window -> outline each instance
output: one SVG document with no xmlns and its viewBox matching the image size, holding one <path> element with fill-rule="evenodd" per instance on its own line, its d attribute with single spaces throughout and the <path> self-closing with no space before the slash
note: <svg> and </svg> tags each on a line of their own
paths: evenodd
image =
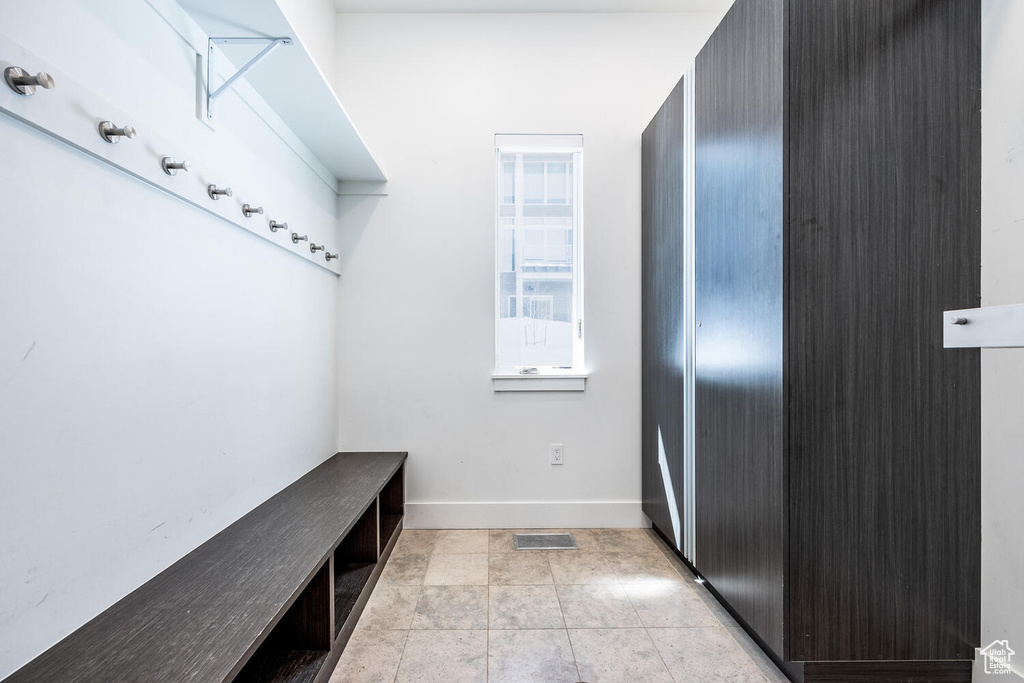
<svg viewBox="0 0 1024 683">
<path fill-rule="evenodd" d="M 582 135 L 497 135 L 496 140 L 496 374 L 583 374 L 582 219 Z"/>
</svg>

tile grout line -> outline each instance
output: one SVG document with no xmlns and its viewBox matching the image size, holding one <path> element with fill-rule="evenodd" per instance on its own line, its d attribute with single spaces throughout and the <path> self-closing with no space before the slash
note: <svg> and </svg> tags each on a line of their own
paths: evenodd
<svg viewBox="0 0 1024 683">
<path fill-rule="evenodd" d="M 392 683 L 397 683 L 398 676 L 400 672 L 402 663 L 409 639 L 411 635 L 411 629 L 406 632 L 403 642 L 402 650 L 400 655 L 399 660 Z"/>
<path fill-rule="evenodd" d="M 485 680 L 490 681 L 490 674 L 489 670 L 490 664 L 490 636 L 491 630 L 489 627 L 489 586 L 488 588 L 488 627 L 485 632 Z"/>
<path fill-rule="evenodd" d="M 636 607 L 628 591 L 624 587 L 624 591 L 640 622 L 645 634 L 661 660 L 666 672 L 672 681 L 676 680 L 670 669 L 664 659 L 664 656 L 651 636 L 647 626 Z"/>
<path fill-rule="evenodd" d="M 558 586 L 554 581 L 553 571 L 551 567 L 550 555 L 545 557 L 548 564 L 548 569 L 552 576 L 553 586 L 555 590 L 556 600 L 558 601 L 560 614 L 562 618 L 567 640 L 570 646 L 570 650 L 573 660 L 573 664 L 577 672 L 577 683 L 582 682 L 582 676 L 578 660 L 575 654 L 574 648 L 565 617 L 561 602 L 561 598 L 558 590 Z"/>
<path fill-rule="evenodd" d="M 485 671 L 488 681 L 490 676 L 490 634 L 491 630 L 510 631 L 531 630 L 533 629 L 492 629 L 489 619 L 490 611 L 490 590 L 494 577 L 491 571 L 491 558 L 497 556 L 514 556 L 507 553 L 500 553 L 492 550 L 490 539 L 490 530 L 488 530 L 486 557 L 487 557 L 486 582 L 487 589 L 486 594 L 486 626 L 485 642 L 486 654 Z M 608 585 L 618 585 L 626 594 L 628 603 L 634 611 L 645 634 L 656 651 L 663 666 L 672 681 L 676 680 L 664 659 L 664 655 L 653 639 L 651 632 L 653 627 L 648 627 L 639 613 L 632 597 L 626 589 L 632 585 L 646 585 L 644 581 L 638 584 L 624 580 L 619 570 L 611 566 L 613 583 Z M 551 576 L 552 583 L 563 624 L 562 628 L 566 633 L 578 680 L 583 680 L 579 662 L 575 653 L 575 648 L 566 622 L 564 610 L 559 590 L 560 586 L 580 586 L 591 585 L 598 586 L 603 584 L 560 584 L 555 581 L 552 563 L 553 553 L 543 553 L 545 564 Z M 667 561 L 673 570 L 673 574 L 682 579 L 684 587 L 693 588 L 685 583 L 690 573 L 685 573 L 678 568 L 673 561 L 673 557 L 668 556 L 658 539 L 651 538 L 649 533 L 646 535 L 659 551 L 655 556 Z M 404 660 L 404 654 L 407 650 L 408 641 L 411 637 L 412 624 L 406 632 L 394 680 L 396 682 Z M 754 666 L 763 681 L 767 681 L 768 677 L 757 662 L 747 653 L 743 652 L 744 658 L 750 661 Z M 422 600 L 426 584 L 422 583 L 418 586 L 420 590 L 415 604 L 413 619 L 418 611 L 418 607 Z M 730 638 L 737 646 L 742 648 L 735 634 L 727 625 L 719 622 L 720 627 L 726 628 Z M 618 549 L 610 550 L 601 546 L 601 550 L 597 551 L 599 555 L 605 555 Z M 595 626 L 588 628 L 582 628 L 578 630 L 605 630 L 610 627 Z M 514 583 L 509 586 L 521 586 L 534 587 L 544 584 L 522 584 Z M 475 630 L 473 629 L 429 629 L 433 630 Z M 627 554 L 636 555 L 646 554 L 633 551 Z M 437 548 L 436 544 L 432 549 L 431 556 Z M 637 627 L 620 627 L 624 629 L 634 629 Z M 515 530 L 507 530 L 509 534 Z M 456 555 L 461 553 L 447 553 Z"/>
<path fill-rule="evenodd" d="M 402 650 L 399 657 L 398 664 L 396 668 L 392 683 L 397 683 L 398 676 L 401 670 L 401 666 L 411 633 L 412 620 L 410 620 L 409 629 L 405 633 L 405 637 L 403 640 Z M 412 619 L 414 620 L 420 597 L 422 596 L 422 584 L 419 585 L 419 592 L 416 603 L 414 606 Z M 391 560 L 392 555 L 385 563 L 384 569 L 386 569 Z M 377 586 L 375 586 L 370 596 L 372 599 L 372 593 L 376 591 Z M 399 541 L 401 538 L 401 531 L 399 535 Z"/>
<path fill-rule="evenodd" d="M 721 625 L 746 659 L 756 668 L 764 683 L 769 683 L 768 677 L 763 670 L 762 665 L 753 658 L 743 647 L 733 632 L 734 628 L 724 625 Z M 750 637 L 738 626 L 734 627 L 746 637 Z M 773 661 L 771 666 L 775 666 Z"/>
<path fill-rule="evenodd" d="M 683 563 L 679 559 L 664 542 L 652 530 L 648 535 L 673 569 L 680 575 L 684 582 L 694 577 L 693 572 Z M 744 655 L 754 666 L 765 683 L 769 683 L 768 678 L 760 664 L 744 650 L 743 644 L 739 642 L 730 625 L 723 623 L 712 611 L 712 616 L 717 623 L 719 628 L 723 628 L 728 635 Z M 707 591 L 706 587 L 701 585 L 699 590 Z M 746 636 L 741 627 L 737 627 L 741 633 Z M 682 568 L 676 567 L 677 562 Z M 655 643 L 656 650 L 660 651 Z"/>
<path fill-rule="evenodd" d="M 666 672 L 673 681 L 676 681 L 675 677 L 665 661 L 664 656 L 657 644 L 652 637 L 646 624 L 644 627 L 645 635 L 647 636 L 662 662 Z"/>
<path fill-rule="evenodd" d="M 486 641 L 485 650 L 485 681 L 490 681 L 490 635 L 491 631 L 490 614 L 490 552 L 490 532 L 488 529 L 487 536 L 487 561 L 486 608 L 486 628 L 485 637 Z"/>
</svg>

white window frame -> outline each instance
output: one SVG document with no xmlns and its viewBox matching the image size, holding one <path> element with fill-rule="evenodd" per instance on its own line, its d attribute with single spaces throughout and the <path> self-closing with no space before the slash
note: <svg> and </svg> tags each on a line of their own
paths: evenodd
<svg viewBox="0 0 1024 683">
<path fill-rule="evenodd" d="M 584 391 L 587 375 L 585 364 L 584 274 L 584 192 L 583 135 L 495 135 L 495 216 L 494 220 L 495 258 L 494 275 L 495 279 L 494 330 L 495 369 L 492 376 L 495 391 Z M 504 197 L 501 185 L 504 174 L 503 156 L 511 154 L 533 154 L 538 153 L 574 154 L 572 180 L 573 189 L 572 302 L 572 319 L 575 323 L 572 352 L 572 365 L 567 368 L 541 367 L 535 368 L 499 367 L 500 350 L 501 292 L 501 247 L 503 229 L 501 213 Z M 517 163 L 514 182 L 517 208 L 516 225 L 525 230 L 522 212 L 525 187 L 521 163 Z M 516 240 L 515 262 L 518 269 L 525 263 L 522 253 L 524 239 Z M 517 270 L 517 277 L 522 280 L 526 274 Z M 547 192 L 545 171 L 545 197 Z"/>
</svg>

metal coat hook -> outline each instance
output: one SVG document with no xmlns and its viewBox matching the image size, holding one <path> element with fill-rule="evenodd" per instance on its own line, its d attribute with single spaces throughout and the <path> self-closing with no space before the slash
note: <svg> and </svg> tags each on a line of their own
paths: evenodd
<svg viewBox="0 0 1024 683">
<path fill-rule="evenodd" d="M 308 235 L 301 235 L 301 236 L 296 233 L 291 233 L 291 239 L 296 245 L 300 241 L 308 241 Z"/>
<path fill-rule="evenodd" d="M 308 253 L 311 237 L 292 229 L 290 223 L 278 217 L 288 208 L 262 205 L 255 200 L 268 198 L 257 188 L 242 188 L 237 200 L 232 195 L 237 176 L 216 159 L 197 159 L 190 148 L 164 136 L 163 128 L 140 120 L 136 114 L 118 108 L 95 90 L 99 82 L 82 81 L 37 56 L 3 32 L 4 12 L 0 8 L 0 53 L 8 56 L 1 60 L 0 113 L 28 125 L 46 140 L 77 151 L 102 168 L 125 173 L 129 181 L 153 189 L 221 224 L 256 236 L 327 271 L 339 272 L 315 256 L 327 252 L 327 245 L 317 242 Z M 215 55 L 220 69 L 212 75 L 214 92 L 236 71 L 223 53 Z M 202 86 L 207 67 L 197 55 L 193 55 L 198 84 L 194 96 L 200 110 L 209 93 Z M 337 123 L 335 130 L 347 131 L 336 102 L 320 113 L 329 121 Z M 251 71 L 225 87 L 218 100 L 236 100 L 233 91 L 249 87 L 240 81 L 248 78 Z M 302 72 L 283 76 L 293 91 L 303 89 Z M 267 74 L 274 69 L 271 60 L 284 59 L 290 50 L 281 50 L 267 58 Z M 265 39 L 260 45 L 254 41 L 244 61 L 274 41 Z M 246 45 L 220 45 L 233 58 Z M 297 233 L 291 247 L 275 234 L 283 230 L 286 239 Z M 119 78 L 116 69 L 105 74 L 107 80 Z M 277 221 L 271 221 L 271 210 L 278 214 Z M 261 231 L 268 223 L 272 234 Z M 128 87 L 143 87 L 133 82 L 127 82 Z M 122 146 L 124 138 L 133 140 Z M 228 197 L 226 202 L 216 201 Z"/>
<path fill-rule="evenodd" d="M 315 254 L 318 251 L 322 251 L 325 249 L 325 245 L 315 245 L 317 244 L 311 242 L 310 245 L 310 251 Z"/>
<path fill-rule="evenodd" d="M 121 138 L 134 138 L 136 135 L 136 130 L 131 126 L 117 126 L 109 121 L 102 121 L 98 127 L 99 132 L 102 138 L 108 143 L 115 144 L 119 142 Z"/>
<path fill-rule="evenodd" d="M 30 96 L 35 94 L 36 87 L 40 87 L 46 89 L 53 89 L 55 86 L 55 82 L 51 75 L 41 71 L 34 76 L 30 75 L 24 70 L 19 67 L 11 66 L 4 69 L 4 78 L 9 87 L 17 93 L 24 96 Z"/>
<path fill-rule="evenodd" d="M 327 262 L 329 262 L 333 259 L 336 259 L 340 256 L 336 253 L 333 254 L 328 252 L 329 253 L 325 253 L 325 258 Z"/>
<path fill-rule="evenodd" d="M 176 162 L 172 157 L 166 156 L 161 159 L 161 167 L 166 174 L 173 177 L 179 170 L 190 171 L 190 164 L 188 161 Z"/>
<path fill-rule="evenodd" d="M 232 197 L 233 195 L 231 188 L 219 188 L 214 184 L 208 184 L 208 195 L 214 200 L 219 200 L 220 196 Z"/>
</svg>

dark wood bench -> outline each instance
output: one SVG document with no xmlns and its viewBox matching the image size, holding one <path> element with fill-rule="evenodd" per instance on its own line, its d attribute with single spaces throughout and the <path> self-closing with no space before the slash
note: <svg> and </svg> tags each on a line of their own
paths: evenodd
<svg viewBox="0 0 1024 683">
<path fill-rule="evenodd" d="M 203 682 L 302 682 L 327 680 L 345 645 L 401 529 L 404 510 L 404 465 L 407 453 L 339 453 L 299 479 L 10 676 L 7 683 L 81 681 L 102 683 Z"/>
</svg>

